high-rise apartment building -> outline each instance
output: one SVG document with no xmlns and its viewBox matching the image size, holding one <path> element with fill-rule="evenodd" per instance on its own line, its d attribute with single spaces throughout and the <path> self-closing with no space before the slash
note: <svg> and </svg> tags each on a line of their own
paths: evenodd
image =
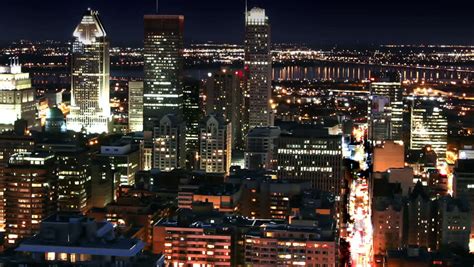
<svg viewBox="0 0 474 267">
<path fill-rule="evenodd" d="M 35 121 L 36 108 L 35 97 L 35 91 L 31 86 L 31 80 L 28 73 L 23 73 L 21 69 L 21 65 L 19 64 L 18 59 L 12 59 L 11 66 L 0 66 L 0 109 L 2 113 L 0 117 L 0 131 L 2 128 L 13 129 L 14 122 L 18 119 L 26 120 L 29 126 L 33 126 Z"/>
<path fill-rule="evenodd" d="M 411 107 L 411 121 L 410 144 L 410 150 L 422 150 L 427 146 L 431 148 L 437 154 L 437 159 L 443 161 L 446 157 L 448 129 L 448 122 L 442 106 L 444 102 L 444 98 L 437 98 L 430 96 L 413 96 Z"/>
<path fill-rule="evenodd" d="M 180 169 L 185 167 L 185 130 L 186 128 L 184 124 L 176 115 L 168 114 L 163 117 L 158 124 L 156 124 L 154 128 L 153 157 L 153 167 L 162 171 L 167 172 L 171 171 L 175 169 Z"/>
<path fill-rule="evenodd" d="M 182 116 L 183 102 L 183 80 L 182 82 L 183 60 L 182 55 L 184 47 L 183 39 L 184 25 L 184 17 L 177 15 L 145 15 L 144 20 L 144 94 L 143 120 L 145 131 L 152 131 L 155 123 L 159 121 L 164 115 L 171 114 Z"/>
<path fill-rule="evenodd" d="M 200 170 L 201 170 L 207 173 L 222 174 L 227 174 L 230 168 L 232 151 L 232 132 L 231 123 L 227 123 L 221 116 L 210 114 L 202 122 L 200 128 L 200 150 L 199 154 L 200 158 Z"/>
<path fill-rule="evenodd" d="M 143 131 L 143 81 L 128 81 L 129 105 L 129 114 L 128 118 L 129 122 L 129 131 L 134 132 L 139 132 Z"/>
<path fill-rule="evenodd" d="M 402 89 L 400 74 L 397 72 L 377 72 L 371 74 L 370 93 L 373 101 L 381 102 L 379 101 L 384 97 L 388 99 L 390 103 L 383 107 L 379 106 L 380 103 L 372 103 L 372 107 L 376 104 L 384 117 L 373 118 L 376 120 L 369 120 L 375 128 L 373 129 L 378 129 L 378 137 L 383 133 L 380 130 L 381 126 L 385 126 L 389 129 L 385 131 L 390 139 L 397 141 L 402 141 L 403 139 L 402 132 L 403 134 L 403 87 Z"/>
<path fill-rule="evenodd" d="M 1 171 L 0 179 L 5 186 L 4 198 L 5 206 L 5 226 L 7 246 L 14 246 L 21 239 L 34 235 L 39 229 L 41 221 L 56 211 L 57 203 L 57 183 L 56 172 L 54 166 L 55 156 L 49 153 L 35 152 L 25 152 L 16 154 L 11 156 L 8 166 Z"/>
<path fill-rule="evenodd" d="M 232 123 L 232 131 L 234 148 L 243 148 L 243 138 L 242 127 L 244 103 L 244 92 L 241 81 L 244 75 L 239 75 L 240 72 L 234 72 L 228 69 L 222 69 L 213 74 L 207 80 L 204 93 L 205 97 L 205 106 L 206 114 L 222 113 L 226 121 Z"/>
<path fill-rule="evenodd" d="M 106 32 L 100 19 L 98 12 L 88 9 L 81 21 L 73 33 L 74 39 L 72 50 L 72 67 L 71 112 L 67 119 L 67 123 L 68 129 L 78 132 L 84 130 L 89 133 L 99 133 L 108 132 L 111 118 L 110 115 L 110 98 L 109 94 L 110 90 L 109 86 L 110 72 L 109 43 Z"/>
<path fill-rule="evenodd" d="M 258 8 L 253 8 L 249 11 L 246 11 L 246 16 L 245 21 L 246 25 L 245 42 L 245 67 L 249 74 L 248 80 L 249 108 L 249 129 L 253 128 L 257 126 L 273 126 L 273 116 L 270 104 L 272 88 L 271 87 L 272 78 L 271 74 L 272 68 L 271 45 L 271 33 L 269 21 L 264 9 Z"/>
</svg>

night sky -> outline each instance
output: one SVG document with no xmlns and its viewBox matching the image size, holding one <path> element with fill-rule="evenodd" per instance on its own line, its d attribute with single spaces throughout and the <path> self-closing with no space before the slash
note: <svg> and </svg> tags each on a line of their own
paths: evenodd
<svg viewBox="0 0 474 267">
<path fill-rule="evenodd" d="M 461 44 L 474 44 L 474 18 L 470 1 L 408 0 L 393 1 L 389 0 L 372 1 L 362 0 L 328 0 L 324 1 L 314 0 L 249 0 L 249 7 L 258 6 L 266 9 L 271 21 L 273 32 L 273 42 L 292 42 L 316 45 L 339 44 L 372 44 L 397 43 L 424 44 L 428 43 Z M 127 45 L 140 46 L 143 38 L 143 14 L 155 13 L 155 0 L 0 0 L 0 41 L 7 42 L 20 39 L 39 40 L 51 39 L 60 40 L 68 40 L 86 8 L 90 7 L 99 11 L 113 45 Z M 186 21 L 186 31 L 185 35 L 187 43 L 208 41 L 242 43 L 243 35 L 243 22 L 244 0 L 160 0 L 160 14 L 184 14 Z"/>
</svg>

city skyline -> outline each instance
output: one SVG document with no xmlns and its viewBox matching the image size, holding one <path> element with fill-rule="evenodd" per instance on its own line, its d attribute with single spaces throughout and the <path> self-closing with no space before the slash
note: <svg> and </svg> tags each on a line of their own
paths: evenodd
<svg viewBox="0 0 474 267">
<path fill-rule="evenodd" d="M 145 0 L 138 2 L 115 0 L 112 4 L 97 0 L 55 1 L 7 0 L 7 14 L 0 18 L 0 32 L 7 38 L 24 35 L 28 39 L 0 46 L 0 127 L 0 266 L 119 266 L 123 267 L 294 266 L 325 267 L 474 266 L 474 46 L 467 11 L 455 0 L 447 4 L 440 1 L 342 2 L 247 0 L 222 1 L 212 0 Z M 417 42 L 448 40 L 449 44 L 419 45 L 408 42 L 415 37 Z M 372 40 L 382 43 L 395 40 L 400 44 L 361 45 Z M 327 40 L 349 44 L 315 47 Z M 61 28 L 68 26 L 67 42 Z M 119 42 L 136 43 L 134 48 Z M 470 45 L 454 45 L 461 41 Z"/>
<path fill-rule="evenodd" d="M 320 3 L 308 0 L 300 0 L 289 3 L 264 0 L 252 0 L 248 2 L 249 8 L 256 6 L 265 8 L 270 17 L 284 18 L 273 22 L 273 42 L 283 42 L 306 43 L 311 45 L 409 43 L 414 44 L 465 44 L 472 43 L 474 38 L 474 22 L 469 19 L 468 9 L 458 8 L 465 5 L 464 1 L 455 1 L 446 7 L 439 1 L 419 1 L 415 3 L 402 0 L 395 4 L 366 1 L 354 3 L 347 1 L 335 3 Z M 27 0 L 17 1 L 7 0 L 3 7 L 5 15 L 0 18 L 0 30 L 4 33 L 0 38 L 1 43 L 22 39 L 45 40 L 43 39 L 71 40 L 70 29 L 82 14 L 76 10 L 83 10 L 89 7 L 99 11 L 110 34 L 112 45 L 127 45 L 138 46 L 142 45 L 143 29 L 143 15 L 156 13 L 155 1 L 131 2 L 127 0 L 114 1 L 114 5 L 94 0 L 68 2 L 53 0 L 37 2 Z M 189 23 L 185 33 L 187 43 L 203 42 L 207 41 L 240 43 L 244 34 L 243 24 L 244 0 L 227 1 L 224 5 L 216 0 L 192 1 L 180 1 L 160 0 L 159 5 L 159 14 L 171 14 L 184 15 Z M 22 10 L 22 16 L 18 16 L 15 10 Z M 39 19 L 43 23 L 35 23 Z"/>
</svg>

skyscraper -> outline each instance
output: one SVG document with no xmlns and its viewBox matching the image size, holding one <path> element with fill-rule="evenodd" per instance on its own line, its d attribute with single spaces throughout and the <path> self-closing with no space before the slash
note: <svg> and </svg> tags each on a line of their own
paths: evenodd
<svg viewBox="0 0 474 267">
<path fill-rule="evenodd" d="M 446 115 L 445 116 L 442 106 L 445 99 L 426 96 L 414 96 L 412 101 L 411 110 L 411 122 L 410 145 L 410 150 L 422 150 L 426 145 L 432 148 L 436 153 L 438 161 L 446 159 L 448 128 L 448 123 Z"/>
<path fill-rule="evenodd" d="M 129 103 L 129 130 L 132 132 L 138 132 L 143 131 L 143 81 L 131 81 L 128 83 Z"/>
<path fill-rule="evenodd" d="M 23 119 L 28 122 L 28 126 L 32 126 L 34 124 L 36 108 L 35 103 L 35 91 L 31 86 L 31 80 L 28 73 L 22 73 L 21 67 L 17 59 L 12 59 L 10 66 L 0 66 L 0 109 L 2 113 L 0 117 L 0 131 L 2 128 L 13 129 L 14 122 L 18 119 Z"/>
<path fill-rule="evenodd" d="M 71 112 L 67 121 L 68 129 L 76 131 L 84 130 L 89 133 L 100 133 L 109 131 L 110 115 L 109 85 L 110 73 L 109 42 L 104 28 L 100 20 L 98 12 L 88 9 L 73 34 L 74 40 L 72 50 L 72 71 Z"/>
<path fill-rule="evenodd" d="M 183 118 L 185 122 L 186 126 L 185 138 L 186 146 L 186 167 L 191 169 L 195 168 L 197 163 L 196 156 L 198 152 L 199 148 L 199 124 L 202 117 L 202 112 L 200 104 L 201 102 L 200 96 L 201 82 L 202 81 L 189 78 L 184 80 L 183 95 L 184 106 L 183 107 Z"/>
<path fill-rule="evenodd" d="M 243 141 L 242 125 L 244 102 L 244 93 L 242 89 L 240 81 L 243 77 L 240 72 L 234 72 L 225 68 L 216 72 L 210 77 L 207 80 L 205 88 L 205 104 L 206 114 L 210 114 L 219 112 L 223 115 L 225 120 L 232 123 L 232 128 L 233 144 L 234 148 L 241 148 L 244 146 Z"/>
<path fill-rule="evenodd" d="M 372 133 L 376 135 L 376 139 L 382 137 L 386 137 L 395 141 L 402 141 L 403 119 L 403 89 L 401 85 L 401 80 L 399 72 L 378 72 L 371 75 L 370 93 L 372 97 L 372 111 L 377 111 L 376 113 L 372 112 L 372 116 L 375 116 L 368 121 L 373 123 L 371 123 L 373 129 Z M 374 107 L 378 107 L 375 110 Z"/>
<path fill-rule="evenodd" d="M 179 15 L 145 15 L 144 20 L 144 107 L 143 113 L 144 119 L 144 131 L 153 131 L 154 123 L 158 122 L 164 115 L 171 114 L 182 116 L 183 102 L 182 74 L 183 68 L 183 60 L 182 55 L 184 47 L 183 39 L 184 23 L 184 17 Z"/>
<path fill-rule="evenodd" d="M 248 81 L 249 105 L 249 129 L 253 128 L 257 126 L 270 126 L 274 123 L 270 105 L 271 93 L 271 73 L 272 67 L 271 48 L 270 25 L 264 9 L 254 8 L 246 12 L 245 53 L 245 67 L 249 73 Z"/>
</svg>

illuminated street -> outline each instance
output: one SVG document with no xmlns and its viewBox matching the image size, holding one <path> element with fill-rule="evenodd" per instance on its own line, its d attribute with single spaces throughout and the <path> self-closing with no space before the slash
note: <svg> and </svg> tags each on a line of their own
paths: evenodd
<svg viewBox="0 0 474 267">
<path fill-rule="evenodd" d="M 361 172 L 367 170 L 367 155 L 364 146 L 364 134 L 363 130 L 355 130 L 353 135 L 356 143 L 353 149 L 352 159 L 359 163 L 359 169 L 352 170 L 354 178 L 350 185 L 350 191 L 348 211 L 350 218 L 347 231 L 348 233 L 348 242 L 350 243 L 351 261 L 351 266 L 363 267 L 372 265 L 373 256 L 372 239 L 373 234 L 371 218 L 371 207 L 369 199 L 368 180 Z"/>
</svg>

